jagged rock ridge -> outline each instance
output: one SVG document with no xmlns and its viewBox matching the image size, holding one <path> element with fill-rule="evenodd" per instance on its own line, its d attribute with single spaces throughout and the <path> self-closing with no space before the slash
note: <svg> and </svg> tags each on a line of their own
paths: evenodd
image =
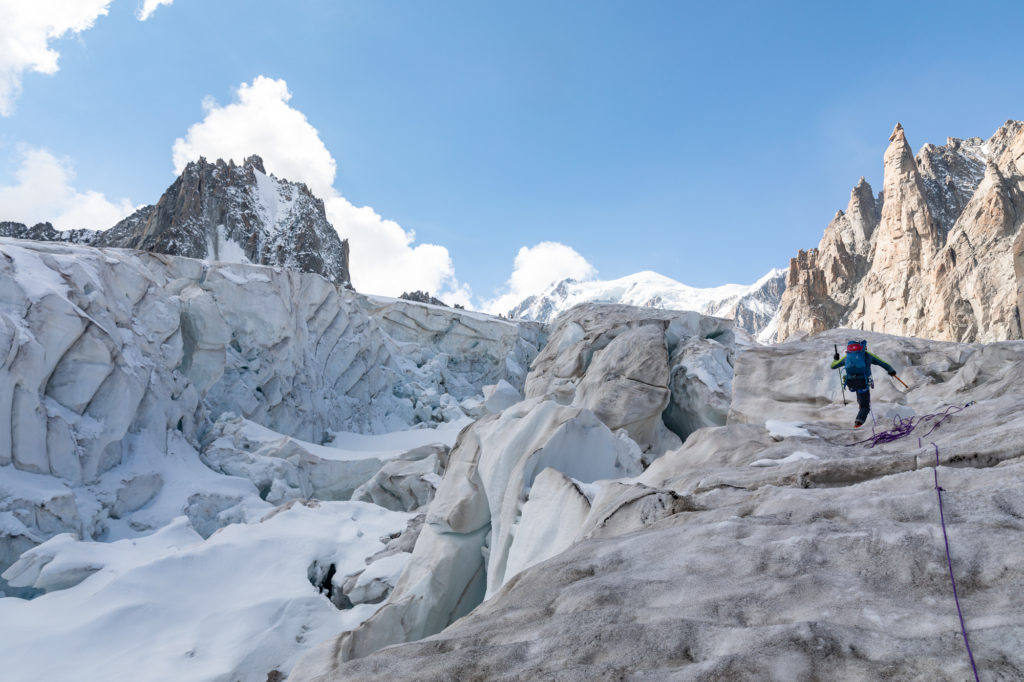
<svg viewBox="0 0 1024 682">
<path fill-rule="evenodd" d="M 324 204 L 304 184 L 291 182 L 266 174 L 261 157 L 253 155 L 240 166 L 231 161 L 208 162 L 205 158 L 189 163 L 181 174 L 154 205 L 144 206 L 106 231 L 77 230 L 57 231 L 47 222 L 30 227 L 17 223 L 0 223 L 0 236 L 49 241 L 66 241 L 100 247 L 133 248 L 171 255 L 213 260 L 281 266 L 322 275 L 333 283 L 351 288 L 348 263 L 349 253 L 347 240 L 341 240 L 326 218 Z"/>
<path fill-rule="evenodd" d="M 897 123 L 884 158 L 884 188 L 876 198 L 863 178 L 853 190 L 847 210 L 837 212 L 816 249 L 801 251 L 791 262 L 779 317 L 779 340 L 800 332 L 815 333 L 838 326 L 955 341 L 985 341 L 1023 338 L 1019 311 L 1024 303 L 1024 271 L 1022 231 L 1024 224 L 1024 122 L 1008 121 L 989 140 L 949 138 L 945 146 L 925 145 L 914 158 L 902 126 Z"/>
</svg>

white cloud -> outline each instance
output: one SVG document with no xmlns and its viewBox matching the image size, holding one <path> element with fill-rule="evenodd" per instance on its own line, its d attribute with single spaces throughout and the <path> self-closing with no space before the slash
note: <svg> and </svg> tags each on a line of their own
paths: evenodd
<svg viewBox="0 0 1024 682">
<path fill-rule="evenodd" d="M 596 276 L 597 270 L 580 254 L 569 246 L 556 242 L 542 242 L 533 247 L 521 247 L 516 255 L 513 271 L 506 285 L 507 291 L 496 298 L 484 304 L 483 309 L 494 314 L 506 313 L 529 296 L 541 293 L 547 287 L 566 278 L 573 278 L 579 280 L 589 280 Z"/>
<path fill-rule="evenodd" d="M 107 229 L 132 212 L 135 208 L 127 198 L 112 203 L 103 194 L 93 191 L 79 192 L 71 185 L 75 175 L 68 161 L 59 159 L 46 150 L 22 147 L 20 165 L 16 173 L 17 184 L 10 186 L 0 186 L 0 219 L 24 223 L 30 225 L 47 221 L 59 229 L 81 228 L 96 229 Z"/>
<path fill-rule="evenodd" d="M 423 290 L 441 298 L 447 298 L 453 288 L 458 288 L 451 259 L 445 247 L 432 244 L 413 245 L 416 233 L 404 230 L 395 221 L 384 219 L 369 207 L 356 207 L 343 197 L 336 196 L 324 202 L 328 218 L 343 237 L 349 239 L 351 255 L 350 266 L 352 282 L 356 289 L 368 293 L 395 296 L 408 291 Z"/>
<path fill-rule="evenodd" d="M 450 256 L 446 248 L 432 244 L 415 244 L 415 232 L 405 230 L 395 221 L 383 219 L 371 206 L 357 207 L 342 196 L 333 186 L 337 163 L 320 138 L 317 130 L 300 111 L 288 105 L 292 97 L 285 81 L 259 76 L 250 84 L 241 84 L 235 102 L 222 106 L 211 100 L 204 101 L 205 118 L 188 129 L 186 136 L 175 141 L 172 152 L 175 172 L 180 173 L 188 162 L 204 156 L 210 160 L 233 159 L 239 163 L 252 154 L 260 154 L 268 171 L 282 178 L 307 184 L 313 192 L 324 200 L 328 218 L 342 238 L 348 238 L 350 246 L 352 282 L 356 289 L 368 293 L 396 296 L 405 291 L 424 290 L 449 302 L 469 303 L 469 290 L 457 282 Z"/>
<path fill-rule="evenodd" d="M 138 11 L 136 15 L 139 21 L 146 21 L 160 5 L 171 5 L 174 0 L 144 0 L 142 7 Z"/>
<path fill-rule="evenodd" d="M 13 113 L 14 101 L 21 92 L 22 77 L 25 71 L 30 70 L 46 74 L 57 73 L 59 53 L 50 47 L 50 42 L 69 34 L 79 33 L 92 27 L 98 17 L 107 14 L 111 0 L 1 0 L 0 5 L 0 115 L 9 116 Z"/>
<path fill-rule="evenodd" d="M 242 84 L 237 91 L 237 101 L 221 107 L 211 99 L 204 101 L 205 118 L 188 129 L 186 136 L 175 141 L 172 152 L 175 173 L 180 173 L 188 162 L 205 155 L 209 160 L 232 159 L 239 163 L 252 154 L 261 155 L 268 171 L 288 180 L 306 183 L 317 196 L 324 198 L 337 194 L 332 187 L 337 165 L 320 138 L 318 132 L 302 113 L 288 104 L 292 96 L 285 81 L 259 76 L 250 84 Z"/>
</svg>

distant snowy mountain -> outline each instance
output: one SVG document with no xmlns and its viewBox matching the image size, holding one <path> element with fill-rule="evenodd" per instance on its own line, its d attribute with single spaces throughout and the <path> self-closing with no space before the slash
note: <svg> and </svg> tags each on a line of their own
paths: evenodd
<svg viewBox="0 0 1024 682">
<path fill-rule="evenodd" d="M 744 329 L 763 342 L 772 342 L 775 338 L 779 305 L 785 286 L 786 270 L 774 268 L 752 285 L 729 284 L 711 288 L 699 288 L 691 287 L 652 271 L 645 271 L 615 280 L 582 282 L 572 279 L 566 279 L 552 285 L 543 293 L 528 297 L 507 313 L 510 318 L 549 322 L 559 314 L 580 303 L 589 302 L 605 302 L 674 310 L 689 310 L 736 320 L 738 326 Z"/>
<path fill-rule="evenodd" d="M 255 155 L 247 158 L 241 166 L 221 160 L 212 163 L 203 158 L 188 164 L 182 173 L 154 205 L 144 206 L 107 231 L 76 230 L 58 231 L 46 222 L 31 227 L 11 222 L 0 223 L 0 236 L 47 241 L 71 242 L 101 247 L 133 248 L 165 254 L 220 261 L 282 266 L 296 270 L 320 274 L 336 284 L 350 286 L 347 241 L 341 240 L 326 217 L 323 203 L 303 183 L 295 183 L 267 174 L 261 158 Z"/>
</svg>

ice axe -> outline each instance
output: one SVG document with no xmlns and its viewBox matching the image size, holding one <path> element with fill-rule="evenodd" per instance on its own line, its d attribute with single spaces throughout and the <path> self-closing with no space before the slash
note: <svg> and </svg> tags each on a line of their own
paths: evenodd
<svg viewBox="0 0 1024 682">
<path fill-rule="evenodd" d="M 841 388 L 841 392 L 843 397 L 844 405 L 847 405 L 847 401 L 845 397 L 845 389 L 843 377 L 843 371 L 844 370 L 840 369 L 839 380 Z M 837 344 L 834 344 L 834 361 L 838 361 L 840 357 Z"/>
<path fill-rule="evenodd" d="M 891 376 L 896 379 L 902 384 L 909 390 L 909 386 L 901 379 L 894 373 Z"/>
</svg>

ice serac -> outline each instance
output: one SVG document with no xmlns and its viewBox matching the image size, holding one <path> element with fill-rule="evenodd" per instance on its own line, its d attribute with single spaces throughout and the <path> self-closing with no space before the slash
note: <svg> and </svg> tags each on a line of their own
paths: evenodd
<svg viewBox="0 0 1024 682">
<path fill-rule="evenodd" d="M 726 372 L 731 375 L 731 357 L 735 350 L 735 338 L 732 321 L 702 315 L 694 312 L 670 311 L 609 304 L 581 304 L 557 318 L 548 343 L 538 356 L 526 384 L 525 397 L 550 396 L 556 400 L 593 409 L 611 428 L 626 430 L 645 452 L 648 461 L 666 450 L 677 446 L 694 425 L 705 426 L 715 411 L 723 417 L 728 406 L 728 378 L 711 364 L 706 372 L 697 372 L 693 362 L 688 373 L 683 366 L 695 358 L 678 349 L 689 339 L 720 350 L 718 358 L 725 362 Z M 692 381 L 705 383 L 709 390 L 702 392 L 711 402 L 703 407 L 692 403 L 681 389 Z M 689 377 L 687 381 L 671 383 L 684 375 Z M 697 416 L 703 409 L 704 417 Z"/>
<path fill-rule="evenodd" d="M 802 333 L 815 333 L 840 326 L 939 339 L 963 341 L 1021 339 L 1020 304 L 1016 291 L 1005 288 L 1005 281 L 1020 283 L 1013 250 L 1024 223 L 1021 199 L 1024 189 L 1024 174 L 1020 163 L 1024 146 L 1024 123 L 1010 120 L 988 140 L 948 138 L 946 146 L 925 145 L 914 159 L 901 126 L 897 124 L 884 159 L 885 187 L 874 203 L 864 181 L 855 188 L 847 211 L 837 213 L 817 249 L 801 253 L 791 261 L 787 290 L 783 296 L 779 319 L 779 339 Z"/>
<path fill-rule="evenodd" d="M 197 457 L 203 439 L 219 416 L 230 411 L 285 436 L 319 443 L 329 430 L 364 430 L 411 423 L 411 408 L 394 391 L 404 381 L 391 356 L 393 345 L 349 293 L 317 275 L 250 265 L 206 262 L 150 253 L 5 239 L 0 240 L 0 436 L 0 514 L 11 521 L 2 525 L 3 567 L 22 550 L 62 531 L 93 539 L 148 531 L 184 512 L 202 525 L 216 515 L 225 523 L 263 505 L 256 488 L 240 479 L 219 486 Z M 373 475 L 369 470 L 350 490 Z"/>
<path fill-rule="evenodd" d="M 591 411 L 537 398 L 521 402 L 501 413 L 480 419 L 459 436 L 444 478 L 428 510 L 424 529 L 418 540 L 410 562 L 384 607 L 358 628 L 318 647 L 304 664 L 310 669 L 366 655 L 382 647 L 416 639 L 438 632 L 478 605 L 486 596 L 494 593 L 509 579 L 508 560 L 515 544 L 521 513 L 539 473 L 555 470 L 582 482 L 635 475 L 640 472 L 639 449 L 613 434 Z M 530 561 L 519 553 L 516 566 Z"/>
<path fill-rule="evenodd" d="M 632 479 L 583 485 L 550 468 L 534 478 L 505 567 L 522 570 L 469 614 L 430 637 L 351 660 L 304 659 L 292 674 L 294 680 L 487 679 L 910 679 L 960 680 L 973 678 L 953 600 L 935 488 L 938 476 L 960 604 L 980 677 L 1017 679 L 1024 675 L 1024 618 L 1016 599 L 1024 583 L 1024 547 L 1016 540 L 1024 529 L 1024 454 L 1020 446 L 1024 397 L 1018 378 L 1024 369 L 1024 342 L 965 344 L 867 333 L 870 348 L 897 367 L 913 389 L 899 391 L 881 376 L 872 399 L 881 427 L 885 415 L 922 416 L 948 409 L 949 415 L 920 448 L 915 435 L 868 449 L 848 427 L 854 411 L 841 403 L 835 373 L 827 370 L 833 343 L 842 343 L 852 330 L 838 329 L 816 338 L 742 350 L 735 359 L 734 397 L 728 425 L 699 430 Z M 520 548 L 545 556 L 550 545 L 562 550 L 538 563 L 520 562 Z"/>
<path fill-rule="evenodd" d="M 0 223 L 0 236 L 49 241 L 66 241 L 101 247 L 133 248 L 165 254 L 212 260 L 280 266 L 321 275 L 335 284 L 350 287 L 348 242 L 340 239 L 326 217 L 323 203 L 303 183 L 295 183 L 267 174 L 261 158 L 253 154 L 238 166 L 232 161 L 209 162 L 204 158 L 188 163 L 182 173 L 154 205 L 144 206 L 108 230 L 102 231 L 79 230 L 56 231 L 46 222 L 30 228 L 16 223 Z"/>
<path fill-rule="evenodd" d="M 374 296 L 366 296 L 359 299 L 367 312 L 390 337 L 399 344 L 405 356 L 424 369 L 429 368 L 440 375 L 444 386 L 439 390 L 460 401 L 479 394 L 483 385 L 495 385 L 504 380 L 516 390 L 522 390 L 529 367 L 547 338 L 546 326 L 539 322 L 513 321 L 479 313 L 405 300 Z"/>
<path fill-rule="evenodd" d="M 480 419 L 459 436 L 443 479 L 427 511 L 426 522 L 409 566 L 386 605 L 362 626 L 316 649 L 296 670 L 297 679 L 392 644 L 418 639 L 444 628 L 501 589 L 523 571 L 586 538 L 637 530 L 684 509 L 688 500 L 658 487 L 628 482 L 646 464 L 682 441 L 665 423 L 685 431 L 725 423 L 735 350 L 732 321 L 688 313 L 606 304 L 582 304 L 559 317 L 526 382 L 526 398 Z"/>
</svg>

